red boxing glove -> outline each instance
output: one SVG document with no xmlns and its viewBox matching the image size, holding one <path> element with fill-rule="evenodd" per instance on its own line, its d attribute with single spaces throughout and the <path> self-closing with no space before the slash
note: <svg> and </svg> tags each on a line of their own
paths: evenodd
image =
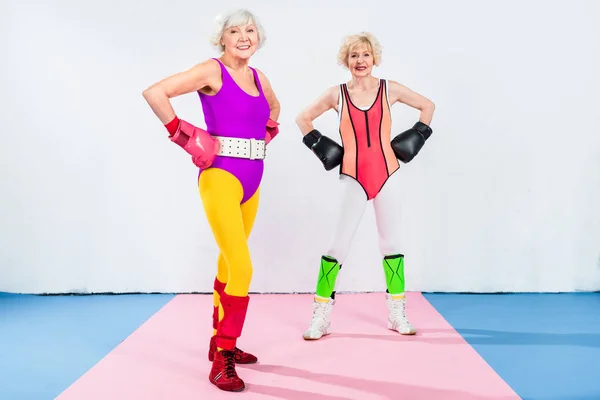
<svg viewBox="0 0 600 400">
<path fill-rule="evenodd" d="M 176 143 L 192 156 L 193 163 L 200 168 L 205 169 L 211 166 L 216 156 L 220 149 L 220 143 L 207 132 L 183 120 L 178 120 L 177 128 L 170 138 L 172 142 Z M 171 125 L 172 121 L 167 125 Z"/>
<path fill-rule="evenodd" d="M 279 123 L 270 118 L 267 122 L 266 128 L 267 132 L 266 137 L 266 144 L 268 144 L 279 132 Z"/>
</svg>

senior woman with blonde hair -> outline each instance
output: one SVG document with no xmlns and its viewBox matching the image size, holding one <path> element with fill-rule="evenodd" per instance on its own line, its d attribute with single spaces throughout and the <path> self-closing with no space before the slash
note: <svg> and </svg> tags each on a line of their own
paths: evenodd
<svg viewBox="0 0 600 400">
<path fill-rule="evenodd" d="M 345 260 L 367 203 L 372 200 L 375 214 L 383 269 L 386 280 L 386 297 L 389 310 L 387 328 L 405 335 L 414 335 L 416 331 L 407 318 L 405 308 L 404 256 L 401 251 L 398 226 L 399 208 L 397 200 L 400 196 L 398 179 L 399 161 L 407 163 L 414 158 L 432 133 L 430 126 L 435 108 L 433 102 L 398 82 L 374 77 L 372 73 L 373 67 L 380 65 L 382 56 L 381 45 L 371 33 L 363 32 L 345 38 L 338 55 L 338 62 L 350 71 L 351 78 L 348 82 L 328 88 L 323 94 L 298 115 L 296 122 L 303 136 L 303 142 L 321 161 L 327 171 L 340 165 L 340 179 L 342 187 L 342 197 L 330 242 L 320 260 L 320 266 L 313 303 L 313 315 L 309 326 L 302 336 L 307 340 L 315 340 L 330 333 L 331 324 L 330 317 L 335 301 L 335 287 L 337 276 Z M 391 105 L 401 103 L 421 111 L 419 121 L 411 128 L 391 139 Z M 339 114 L 339 132 L 341 136 L 342 146 L 314 128 L 313 121 L 331 108 Z"/>
<path fill-rule="evenodd" d="M 242 391 L 246 386 L 235 370 L 235 363 L 255 363 L 256 357 L 239 349 L 235 344 L 241 335 L 249 303 L 249 290 L 253 269 L 247 241 L 256 216 L 267 145 L 278 133 L 277 122 L 280 112 L 280 105 L 268 79 L 260 70 L 249 66 L 250 57 L 265 43 L 265 33 L 257 17 L 247 10 L 237 10 L 217 18 L 216 31 L 211 40 L 222 56 L 205 60 L 185 71 L 174 74 L 150 86 L 142 94 L 158 119 L 165 125 L 171 141 L 185 150 L 199 169 L 198 186 L 206 216 L 220 251 L 214 283 L 213 334 L 209 345 L 208 358 L 213 363 L 208 379 L 220 389 L 227 391 Z M 206 125 L 205 130 L 177 117 L 171 105 L 170 98 L 197 91 L 201 102 Z"/>
</svg>

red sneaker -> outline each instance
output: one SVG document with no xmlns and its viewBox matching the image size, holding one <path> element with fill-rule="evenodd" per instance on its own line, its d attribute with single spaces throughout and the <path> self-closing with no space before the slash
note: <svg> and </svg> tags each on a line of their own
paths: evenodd
<svg viewBox="0 0 600 400">
<path fill-rule="evenodd" d="M 234 351 L 223 350 L 215 353 L 211 371 L 209 377 L 210 382 L 222 390 L 233 392 L 239 392 L 245 389 L 244 381 L 238 377 L 235 367 Z"/>
<path fill-rule="evenodd" d="M 253 364 L 258 361 L 257 357 L 250 353 L 245 352 L 235 346 L 234 353 L 234 359 L 237 364 Z M 214 361 L 214 356 L 217 351 L 216 336 L 212 336 L 210 342 L 208 356 L 209 361 Z"/>
</svg>

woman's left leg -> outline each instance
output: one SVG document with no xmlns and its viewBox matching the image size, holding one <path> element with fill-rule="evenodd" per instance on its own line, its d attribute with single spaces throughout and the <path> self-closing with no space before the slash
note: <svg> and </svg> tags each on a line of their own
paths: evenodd
<svg viewBox="0 0 600 400">
<path fill-rule="evenodd" d="M 210 343 L 208 356 L 210 361 L 213 361 L 215 351 L 217 351 L 216 339 L 218 323 L 223 316 L 223 310 L 220 300 L 222 294 L 229 279 L 229 268 L 222 252 L 219 252 L 217 267 L 217 274 L 214 281 L 213 302 L 213 336 Z M 246 239 L 250 236 L 256 218 L 260 196 L 260 187 L 253 196 L 240 206 L 241 210 Z M 234 350 L 236 363 L 241 364 L 252 364 L 258 361 L 257 357 L 250 353 L 245 352 L 237 347 Z"/>
<path fill-rule="evenodd" d="M 405 310 L 406 303 L 405 292 L 404 255 L 401 250 L 400 226 L 401 210 L 399 204 L 400 190 L 399 171 L 391 176 L 373 202 L 374 209 L 379 239 L 379 246 L 382 257 L 382 264 L 386 280 L 387 300 L 389 311 L 387 327 L 405 335 L 414 335 L 416 331 L 407 318 Z"/>
<path fill-rule="evenodd" d="M 220 295 L 220 308 L 216 339 L 217 350 L 214 356 L 212 368 L 208 379 L 220 389 L 228 391 L 239 391 L 244 389 L 245 384 L 237 375 L 235 367 L 235 355 L 236 341 L 241 335 L 245 320 L 249 301 L 248 293 L 252 274 L 252 264 L 248 247 L 242 212 L 241 202 L 243 197 L 243 187 L 239 180 L 232 174 L 224 170 L 216 168 L 210 168 L 202 172 L 199 179 L 199 189 L 206 216 L 216 242 L 223 256 L 228 268 L 228 281 L 223 291 Z"/>
</svg>

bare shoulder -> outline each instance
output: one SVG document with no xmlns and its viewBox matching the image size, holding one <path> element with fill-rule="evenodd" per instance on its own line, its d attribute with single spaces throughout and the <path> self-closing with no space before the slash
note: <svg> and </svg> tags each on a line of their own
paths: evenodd
<svg viewBox="0 0 600 400">
<path fill-rule="evenodd" d="M 329 109 L 333 109 L 338 112 L 339 90 L 339 85 L 334 85 L 336 86 L 331 86 L 326 89 L 319 97 L 316 102 L 319 108 L 324 111 Z"/>
<path fill-rule="evenodd" d="M 257 73 L 260 79 L 268 80 L 265 73 L 260 69 L 256 67 L 253 67 L 253 68 Z"/>
<path fill-rule="evenodd" d="M 333 108 L 337 111 L 337 107 L 339 98 L 339 85 L 334 85 L 336 86 L 331 86 L 324 90 L 317 98 L 313 103 L 312 106 L 319 109 L 323 111 Z"/>
<path fill-rule="evenodd" d="M 264 72 L 258 68 L 254 67 L 253 67 L 255 71 L 256 71 L 262 86 L 267 88 L 271 88 L 271 83 Z"/>
<path fill-rule="evenodd" d="M 315 119 L 328 110 L 333 109 L 337 111 L 338 97 L 339 85 L 329 87 L 324 91 L 312 102 L 302 111 L 299 117 L 301 121 L 305 119 L 311 121 Z"/>
<path fill-rule="evenodd" d="M 339 99 L 340 89 L 340 85 L 335 85 L 328 88 L 323 95 L 323 97 L 327 99 L 328 104 L 337 109 L 337 107 Z"/>
<path fill-rule="evenodd" d="M 209 88 L 213 90 L 219 87 L 221 83 L 220 67 L 216 60 L 210 59 L 196 64 L 183 71 L 174 74 L 152 85 L 147 91 L 152 91 L 159 90 L 163 92 L 170 98 L 192 92 Z"/>
<path fill-rule="evenodd" d="M 420 110 L 429 109 L 433 110 L 435 108 L 435 104 L 429 99 L 421 94 L 410 88 L 406 85 L 393 80 L 388 80 L 388 99 L 391 105 L 392 104 L 399 102 Z"/>
<path fill-rule="evenodd" d="M 194 78 L 204 80 L 213 78 L 216 76 L 220 76 L 221 72 L 220 70 L 220 66 L 217 60 L 211 58 L 197 63 L 179 74 L 184 76 L 188 78 Z"/>
<path fill-rule="evenodd" d="M 415 91 L 406 85 L 393 80 L 388 80 L 388 91 L 390 104 L 391 103 L 399 102 L 407 104 L 411 106 L 415 106 L 415 105 L 420 107 L 425 105 L 425 103 L 431 103 L 430 100 L 425 97 L 419 93 Z"/>
<path fill-rule="evenodd" d="M 396 102 L 402 95 L 402 93 L 410 90 L 406 85 L 402 84 L 395 80 L 389 80 L 388 78 L 387 83 L 388 87 L 388 91 L 390 98 L 390 100 L 394 99 Z"/>
<path fill-rule="evenodd" d="M 204 60 L 197 63 L 193 68 L 200 67 L 209 68 L 215 70 L 219 70 L 220 66 L 219 61 L 213 58 L 209 58 Z"/>
<path fill-rule="evenodd" d="M 209 58 L 195 65 L 190 69 L 196 76 L 200 77 L 204 77 L 205 80 L 213 81 L 216 80 L 220 83 L 222 74 L 221 67 L 218 61 L 212 58 Z"/>
<path fill-rule="evenodd" d="M 400 87 L 404 87 L 404 85 L 395 80 L 387 79 L 386 80 L 387 82 L 389 87 L 396 87 L 396 88 Z"/>
<path fill-rule="evenodd" d="M 270 102 L 272 102 L 276 100 L 273 88 L 270 81 L 267 77 L 260 69 L 253 67 L 256 72 L 257 73 L 260 84 Z"/>
</svg>

